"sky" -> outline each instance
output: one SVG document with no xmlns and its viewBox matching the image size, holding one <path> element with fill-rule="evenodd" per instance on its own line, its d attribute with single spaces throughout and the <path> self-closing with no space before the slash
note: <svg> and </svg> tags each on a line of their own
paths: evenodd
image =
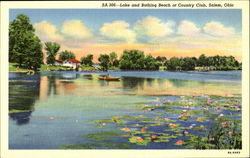
<svg viewBox="0 0 250 158">
<path fill-rule="evenodd" d="M 60 43 L 61 47 L 60 51 L 67 50 L 71 51 L 76 54 L 77 60 L 88 54 L 94 54 L 94 60 L 95 62 L 100 54 L 107 54 L 113 52 L 117 52 L 118 56 L 122 54 L 123 50 L 138 49 L 154 56 L 166 56 L 168 59 L 174 56 L 179 57 L 194 56 L 198 57 L 202 52 L 208 56 L 219 55 L 230 55 L 234 56 L 241 61 L 242 47 L 241 38 L 242 18 L 241 10 L 237 9 L 222 9 L 218 10 L 214 9 L 156 9 L 79 9 L 11 9 L 9 21 L 13 21 L 18 14 L 24 14 L 28 16 L 35 29 L 36 35 L 40 38 L 43 43 L 48 41 Z"/>
</svg>

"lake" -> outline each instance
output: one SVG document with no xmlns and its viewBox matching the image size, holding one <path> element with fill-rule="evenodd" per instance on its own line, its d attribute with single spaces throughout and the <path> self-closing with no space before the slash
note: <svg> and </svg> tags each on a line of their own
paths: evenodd
<svg viewBox="0 0 250 158">
<path fill-rule="evenodd" d="M 104 75 L 108 72 L 91 72 L 55 71 L 53 72 L 39 72 L 34 75 L 28 75 L 21 73 L 9 73 L 9 149 L 16 149 L 117 149 L 175 149 L 184 148 L 183 142 L 200 134 L 202 136 L 206 134 L 212 126 L 215 117 L 220 116 L 226 117 L 229 124 L 235 120 L 241 125 L 241 71 L 182 72 L 154 71 L 109 71 L 108 74 L 113 77 L 120 77 L 121 81 L 102 81 L 97 78 Z M 239 126 L 236 131 L 240 132 Z"/>
</svg>

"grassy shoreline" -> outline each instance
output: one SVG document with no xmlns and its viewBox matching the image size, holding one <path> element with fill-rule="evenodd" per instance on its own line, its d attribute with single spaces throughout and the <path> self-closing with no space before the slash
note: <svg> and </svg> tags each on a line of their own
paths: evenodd
<svg viewBox="0 0 250 158">
<path fill-rule="evenodd" d="M 75 69 L 72 69 L 68 67 L 62 66 L 47 65 L 43 64 L 38 70 L 39 71 L 75 71 Z M 31 70 L 24 68 L 20 67 L 18 71 L 18 64 L 16 63 L 9 63 L 9 72 L 15 73 L 13 72 L 25 73 L 27 73 Z M 101 70 L 94 67 L 88 66 L 80 66 L 79 71 L 99 72 L 107 72 L 102 70 Z M 107 70 L 113 70 L 120 71 L 118 70 L 123 71 L 117 67 L 111 67 Z M 158 71 L 168 71 L 170 70 L 166 70 L 166 68 L 165 66 L 161 66 Z M 209 70 L 210 71 L 234 71 L 237 69 L 233 70 L 235 69 L 231 70 Z M 200 70 L 191 70 L 194 72 L 199 71 L 206 72 L 207 70 L 202 70 L 202 69 Z M 131 70 L 134 71 L 150 71 L 148 70 Z M 172 72 L 183 72 L 181 71 L 170 71 Z M 241 71 L 240 69 L 239 71 Z"/>
</svg>

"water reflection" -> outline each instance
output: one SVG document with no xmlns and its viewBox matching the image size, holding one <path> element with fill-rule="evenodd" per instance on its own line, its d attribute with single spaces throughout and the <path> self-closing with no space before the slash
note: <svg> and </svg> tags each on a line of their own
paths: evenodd
<svg viewBox="0 0 250 158">
<path fill-rule="evenodd" d="M 93 80 L 93 75 L 91 74 L 83 74 L 83 78 L 89 80 Z"/>
<path fill-rule="evenodd" d="M 10 113 L 9 116 L 14 120 L 16 120 L 17 124 L 20 125 L 25 124 L 29 122 L 29 118 L 31 114 L 34 109 L 34 105 L 40 94 L 40 75 L 28 76 L 24 77 L 21 73 L 19 77 L 17 73 L 17 76 L 14 76 L 14 80 L 10 80 L 9 85 L 9 110 L 11 111 L 20 110 L 18 111 L 23 111 L 25 112 L 17 113 Z"/>
<path fill-rule="evenodd" d="M 133 89 L 142 89 L 144 88 L 143 84 L 144 86 L 144 81 L 146 80 L 145 78 L 131 77 L 122 77 L 122 85 L 124 89 L 130 88 Z"/>
<path fill-rule="evenodd" d="M 187 80 L 174 79 L 154 78 L 132 77 L 126 76 L 122 76 L 120 82 L 110 82 L 98 80 L 99 74 L 82 74 L 69 72 L 61 73 L 54 73 L 44 73 L 31 76 L 23 74 L 10 74 L 9 91 L 9 109 L 32 111 L 30 112 L 14 113 L 10 114 L 11 119 L 17 120 L 17 124 L 24 124 L 29 122 L 29 117 L 34 109 L 34 105 L 37 100 L 44 101 L 50 97 L 53 98 L 59 96 L 71 95 L 72 96 L 91 96 L 100 97 L 109 95 L 110 96 L 118 95 L 122 96 L 130 94 L 139 95 L 192 95 L 213 94 L 218 95 L 227 93 L 228 94 L 239 94 L 241 91 L 241 85 L 237 84 L 212 82 L 206 82 Z"/>
</svg>

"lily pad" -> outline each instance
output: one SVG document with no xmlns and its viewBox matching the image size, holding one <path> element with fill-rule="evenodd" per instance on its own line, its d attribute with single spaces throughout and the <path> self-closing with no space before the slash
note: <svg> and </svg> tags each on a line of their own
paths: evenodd
<svg viewBox="0 0 250 158">
<path fill-rule="evenodd" d="M 138 145 L 142 145 L 146 146 L 150 141 L 151 143 L 151 138 L 149 137 L 141 138 L 143 137 L 134 136 L 130 138 L 129 137 L 129 142 L 132 143 L 134 143 Z"/>
</svg>

